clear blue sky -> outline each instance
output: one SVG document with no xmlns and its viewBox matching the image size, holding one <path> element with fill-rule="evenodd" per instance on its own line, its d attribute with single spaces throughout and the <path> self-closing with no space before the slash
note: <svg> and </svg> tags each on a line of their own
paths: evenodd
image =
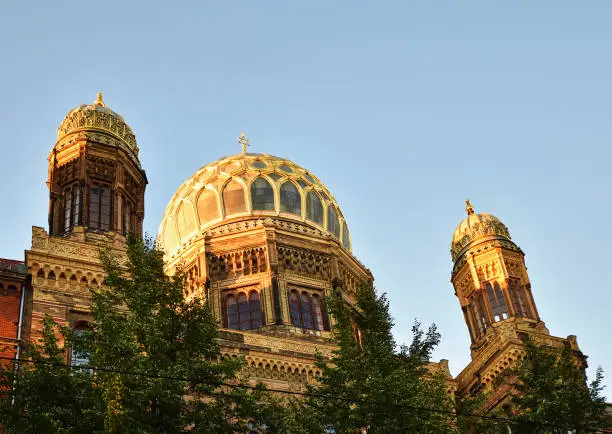
<svg viewBox="0 0 612 434">
<path fill-rule="evenodd" d="M 448 358 L 454 375 L 469 361 L 469 336 L 449 279 L 451 268 L 449 245 L 454 228 L 464 216 L 464 200 L 470 197 L 476 209 L 501 217 L 525 253 L 537 306 L 551 333 L 560 336 L 575 334 L 592 367 L 602 365 L 612 386 L 612 287 L 608 273 L 612 257 L 611 205 L 612 123 L 612 1 L 524 1 L 506 2 L 322 2 L 227 1 L 223 2 L 3 2 L 0 6 L 0 189 L 0 257 L 22 258 L 30 243 L 31 225 L 47 225 L 46 158 L 55 141 L 56 128 L 70 108 L 94 101 L 96 92 L 103 90 L 107 104 L 125 117 L 135 131 L 150 182 L 146 198 L 146 230 L 155 234 L 166 205 L 176 188 L 200 166 L 240 150 L 235 138 L 244 130 L 251 141 L 251 150 L 287 157 L 318 175 L 336 196 L 350 225 L 355 254 L 374 271 L 378 288 L 389 293 L 399 341 L 408 341 L 413 318 L 438 325 L 444 338 L 435 358 Z"/>
</svg>

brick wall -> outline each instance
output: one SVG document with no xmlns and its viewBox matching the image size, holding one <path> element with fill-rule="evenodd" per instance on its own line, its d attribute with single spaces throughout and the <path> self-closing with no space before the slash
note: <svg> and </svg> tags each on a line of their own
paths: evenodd
<svg viewBox="0 0 612 434">
<path fill-rule="evenodd" d="M 0 279 L 0 358 L 9 357 L 14 358 L 16 353 L 18 330 L 21 297 L 22 283 L 16 280 Z"/>
</svg>

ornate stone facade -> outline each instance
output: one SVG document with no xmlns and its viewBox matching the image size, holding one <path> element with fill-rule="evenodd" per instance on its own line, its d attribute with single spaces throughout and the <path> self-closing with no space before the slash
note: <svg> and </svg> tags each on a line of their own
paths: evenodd
<svg viewBox="0 0 612 434">
<path fill-rule="evenodd" d="M 539 316 L 532 292 L 522 250 L 512 241 L 508 229 L 497 217 L 483 213 L 476 215 L 468 200 L 466 209 L 469 215 L 455 230 L 451 246 L 451 253 L 454 263 L 451 279 L 470 333 L 472 362 L 456 377 L 458 396 L 471 395 L 484 390 L 493 392 L 486 404 L 488 409 L 506 405 L 509 400 L 510 387 L 506 385 L 498 385 L 495 380 L 504 370 L 514 365 L 524 354 L 524 340 L 528 337 L 540 343 L 556 347 L 567 345 L 574 351 L 578 359 L 584 361 L 575 337 L 571 335 L 564 339 L 552 336 Z"/>
<path fill-rule="evenodd" d="M 335 289 L 341 291 L 350 304 L 358 282 L 372 280 L 371 273 L 351 254 L 348 227 L 333 196 L 317 178 L 291 161 L 268 155 L 243 153 L 232 157 L 225 157 L 202 168 L 179 188 L 167 208 L 161 223 L 159 238 L 167 254 L 168 272 L 172 273 L 179 267 L 187 273 L 187 295 L 205 298 L 222 325 L 222 351 L 226 357 L 243 356 L 253 379 L 260 380 L 274 388 L 297 390 L 321 374 L 315 364 L 316 352 L 329 356 L 334 347 L 330 340 L 331 319 L 325 310 L 324 299 Z M 255 300 L 254 311 L 250 303 L 251 298 Z"/>
<path fill-rule="evenodd" d="M 360 284 L 374 279 L 369 270 L 354 256 L 347 222 L 334 196 L 316 176 L 291 161 L 266 154 L 247 153 L 248 140 L 242 135 L 239 140 L 244 153 L 220 159 L 203 167 L 178 188 L 167 207 L 159 228 L 158 240 L 166 253 L 167 273 L 186 272 L 185 296 L 205 299 L 222 325 L 220 341 L 223 357 L 243 357 L 253 380 L 261 380 L 274 389 L 298 390 L 321 374 L 315 363 L 317 352 L 328 358 L 334 349 L 330 333 L 334 320 L 326 313 L 325 298 L 337 290 L 350 305 Z M 49 156 L 49 230 L 33 226 L 31 250 L 26 251 L 25 263 L 0 261 L 0 355 L 16 356 L 21 340 L 36 340 L 40 335 L 42 320 L 46 314 L 62 324 L 75 327 L 88 321 L 91 301 L 88 288 L 101 286 L 105 276 L 98 256 L 102 248 L 112 249 L 118 257 L 125 254 L 125 233 L 133 232 L 141 236 L 147 178 L 138 159 L 139 151 L 134 134 L 122 117 L 108 109 L 99 94 L 94 104 L 80 106 L 70 112 L 59 127 L 57 141 Z M 583 361 L 575 336 L 564 338 L 552 337 L 538 313 L 521 249 L 512 240 L 507 227 L 495 216 L 475 212 L 468 202 L 468 217 L 456 228 L 451 245 L 453 267 L 451 279 L 470 333 L 472 362 L 453 380 L 446 361 L 429 365 L 431 371 L 440 370 L 448 376 L 448 394 L 463 396 L 492 389 L 488 409 L 506 404 L 509 388 L 496 385 L 496 377 L 522 357 L 525 336 L 553 346 L 569 345 Z"/>
<path fill-rule="evenodd" d="M 102 265 L 99 260 L 100 248 L 110 248 L 119 256 L 125 252 L 125 233 L 132 232 L 142 235 L 142 223 L 144 216 L 144 195 L 147 179 L 138 159 L 138 150 L 134 134 L 122 117 L 109 109 L 99 93 L 97 100 L 92 105 L 81 105 L 69 113 L 59 127 L 57 141 L 49 156 L 48 188 L 50 193 L 49 210 L 49 232 L 39 227 L 32 227 L 32 248 L 26 252 L 27 271 L 32 277 L 32 290 L 27 299 L 29 308 L 27 338 L 34 339 L 39 337 L 44 316 L 49 315 L 61 324 L 79 325 L 89 319 L 90 300 L 88 288 L 101 286 L 104 278 Z"/>
</svg>

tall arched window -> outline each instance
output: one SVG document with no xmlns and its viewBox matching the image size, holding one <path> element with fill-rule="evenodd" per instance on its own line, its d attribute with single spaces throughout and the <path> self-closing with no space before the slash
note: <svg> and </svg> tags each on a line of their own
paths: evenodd
<svg viewBox="0 0 612 434">
<path fill-rule="evenodd" d="M 257 177 L 251 185 L 251 193 L 252 209 L 255 211 L 259 210 L 262 211 L 274 211 L 274 192 L 272 187 L 268 181 L 261 177 Z"/>
<path fill-rule="evenodd" d="M 309 191 L 307 195 L 306 204 L 306 218 L 320 225 L 324 224 L 323 223 L 323 208 L 320 197 L 313 191 Z"/>
<path fill-rule="evenodd" d="M 262 317 L 261 306 L 260 302 L 259 293 L 255 291 L 252 291 L 249 296 L 249 307 L 251 319 L 251 323 L 250 328 L 254 329 L 258 328 L 262 326 Z"/>
<path fill-rule="evenodd" d="M 471 303 L 472 309 L 473 320 L 478 330 L 478 335 L 482 335 L 485 331 L 487 327 L 488 322 L 486 317 L 484 305 L 483 300 L 483 296 L 482 292 L 478 292 L 473 298 Z"/>
<path fill-rule="evenodd" d="M 238 330 L 252 330 L 263 326 L 263 313 L 261 309 L 260 295 L 257 291 L 253 291 L 247 296 L 243 291 L 236 295 L 232 294 L 228 295 L 225 300 L 227 316 L 226 323 L 228 328 Z"/>
<path fill-rule="evenodd" d="M 244 190 L 241 184 L 237 180 L 233 180 L 224 187 L 223 193 L 223 202 L 226 215 L 229 215 L 244 212 L 246 211 L 246 206 Z"/>
<path fill-rule="evenodd" d="M 517 316 L 528 318 L 531 318 L 529 307 L 526 301 L 524 290 L 519 280 L 511 278 L 508 283 L 509 287 L 509 291 L 512 302 L 513 307 L 515 312 Z"/>
<path fill-rule="evenodd" d="M 66 231 L 70 230 L 73 226 L 81 224 L 81 207 L 82 199 L 80 186 L 76 185 L 71 186 L 66 188 L 64 192 L 64 219 L 63 230 Z"/>
<path fill-rule="evenodd" d="M 312 312 L 314 327 L 315 330 L 323 330 L 324 328 L 323 317 L 322 313 L 321 300 L 318 295 L 312 295 Z"/>
<path fill-rule="evenodd" d="M 291 321 L 294 326 L 304 329 L 317 330 L 327 330 L 328 326 L 325 322 L 322 301 L 320 296 L 316 294 L 311 295 L 307 292 L 299 293 L 294 290 L 289 295 L 289 305 L 291 316 Z"/>
<path fill-rule="evenodd" d="M 238 304 L 239 326 L 239 330 L 249 330 L 250 321 L 249 308 L 246 295 L 244 293 L 240 293 L 238 297 Z"/>
<path fill-rule="evenodd" d="M 337 213 L 334 207 L 331 204 L 328 208 L 327 219 L 327 229 L 334 237 L 339 238 L 340 236 L 340 229 L 338 217 Z"/>
<path fill-rule="evenodd" d="M 486 288 L 487 294 L 491 308 L 492 315 L 495 322 L 507 319 L 507 305 L 499 284 L 495 281 L 493 288 L 490 283 L 486 283 Z"/>
<path fill-rule="evenodd" d="M 89 361 L 90 357 L 89 353 L 81 348 L 73 348 L 71 352 L 71 366 L 85 366 L 89 365 Z M 87 328 L 84 326 L 80 326 L 73 331 L 73 338 L 76 345 L 82 345 L 83 336 Z"/>
<path fill-rule="evenodd" d="M 302 320 L 303 328 L 308 329 L 313 329 L 313 324 L 311 310 L 311 303 L 309 295 L 306 293 L 301 294 L 301 308 Z"/>
<path fill-rule="evenodd" d="M 236 299 L 233 295 L 229 295 L 226 300 L 227 316 L 227 328 L 237 330 L 238 328 L 238 311 Z"/>
<path fill-rule="evenodd" d="M 292 324 L 297 327 L 301 327 L 302 322 L 301 321 L 301 314 L 300 301 L 297 292 L 291 292 L 289 296 L 289 301 L 291 317 Z"/>
<path fill-rule="evenodd" d="M 105 231 L 110 230 L 111 220 L 111 192 L 108 186 L 95 185 L 89 188 L 89 218 L 88 225 L 90 228 Z"/>
<path fill-rule="evenodd" d="M 301 215 L 301 196 L 296 186 L 290 181 L 285 181 L 287 182 L 283 183 L 280 189 L 280 211 L 297 215 Z"/>
</svg>

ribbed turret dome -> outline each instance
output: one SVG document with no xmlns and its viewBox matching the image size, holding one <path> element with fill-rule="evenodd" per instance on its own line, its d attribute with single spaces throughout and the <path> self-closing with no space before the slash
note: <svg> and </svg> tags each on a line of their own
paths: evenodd
<svg viewBox="0 0 612 434">
<path fill-rule="evenodd" d="M 231 222 L 243 222 L 270 217 L 306 225 L 339 241 L 344 249 L 351 250 L 350 236 L 346 222 L 336 200 L 322 182 L 310 172 L 289 160 L 271 155 L 244 152 L 237 155 L 222 158 L 201 168 L 179 187 L 167 206 L 159 228 L 159 238 L 167 255 L 172 256 L 195 237 L 216 226 Z"/>
<path fill-rule="evenodd" d="M 467 217 L 457 227 L 454 232 L 450 248 L 452 258 L 454 262 L 471 246 L 480 240 L 500 238 L 511 240 L 510 234 L 507 227 L 495 216 L 487 213 L 475 213 L 472 206 L 469 201 L 466 201 L 466 205 Z"/>
<path fill-rule="evenodd" d="M 58 128 L 57 142 L 70 134 L 81 131 L 99 131 L 111 135 L 123 143 L 137 156 L 139 151 L 134 133 L 123 117 L 106 106 L 102 99 L 102 94 L 99 92 L 96 100 L 93 104 L 83 104 L 70 111 L 66 116 Z"/>
</svg>

